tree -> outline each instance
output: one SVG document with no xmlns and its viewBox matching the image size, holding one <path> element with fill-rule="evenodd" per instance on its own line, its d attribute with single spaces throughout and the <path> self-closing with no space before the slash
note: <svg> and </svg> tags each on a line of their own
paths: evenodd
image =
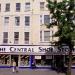
<svg viewBox="0 0 75 75">
<path fill-rule="evenodd" d="M 51 15 L 51 19 L 54 21 L 50 22 L 51 23 L 46 26 L 49 28 L 52 26 L 56 26 L 54 25 L 58 26 L 58 30 L 55 34 L 54 36 L 58 36 L 59 38 L 60 39 L 56 42 L 54 43 L 56 44 L 60 47 L 62 47 L 63 44 L 67 45 L 69 48 L 68 57 L 69 55 L 69 60 L 68 64 L 67 75 L 71 75 L 71 70 L 72 56 L 72 51 L 74 47 L 74 39 L 73 41 L 74 38 L 72 37 L 75 37 L 75 35 L 72 34 L 75 34 L 75 28 L 74 30 L 75 26 L 75 25 L 73 21 L 75 18 L 75 7 L 74 0 L 63 0 L 59 2 L 57 2 L 57 0 L 52 1 L 54 0 L 47 0 L 48 3 L 47 6 L 49 10 Z"/>
</svg>

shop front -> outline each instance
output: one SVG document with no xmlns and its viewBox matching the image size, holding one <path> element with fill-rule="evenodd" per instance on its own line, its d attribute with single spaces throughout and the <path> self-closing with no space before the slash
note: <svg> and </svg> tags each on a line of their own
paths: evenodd
<svg viewBox="0 0 75 75">
<path fill-rule="evenodd" d="M 31 67 L 29 68 L 36 67 L 49 67 L 51 64 L 52 60 L 51 56 L 39 55 L 41 56 L 35 55 L 37 56 L 33 55 L 19 55 L 5 54 L 1 54 L 0 57 L 0 67 L 12 67 L 13 65 L 13 60 L 15 60 L 17 68 L 18 67 Z"/>
<path fill-rule="evenodd" d="M 52 65 L 57 66 L 58 65 L 58 61 L 63 64 L 63 63 L 66 64 L 67 64 L 68 60 L 68 55 L 63 53 L 63 54 L 60 55 L 60 53 L 57 53 L 57 49 L 53 48 L 55 47 L 49 46 L 34 46 L 36 45 L 32 46 L 24 46 L 26 45 L 15 46 L 9 45 L 11 46 L 7 45 L 9 46 L 0 46 L 0 67 L 7 67 L 5 68 L 10 67 L 14 66 L 13 65 L 13 59 L 16 63 L 16 66 L 22 68 L 51 68 Z M 74 59 L 73 57 L 73 64 L 75 64 L 75 59 L 74 61 L 75 57 L 73 54 Z M 63 62 L 60 61 L 61 59 L 62 61 Z"/>
</svg>

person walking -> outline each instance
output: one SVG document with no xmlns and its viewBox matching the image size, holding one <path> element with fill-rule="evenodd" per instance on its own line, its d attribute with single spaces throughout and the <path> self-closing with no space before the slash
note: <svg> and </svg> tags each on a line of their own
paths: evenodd
<svg viewBox="0 0 75 75">
<path fill-rule="evenodd" d="M 13 72 L 16 72 L 16 63 L 14 59 L 13 62 Z"/>
</svg>

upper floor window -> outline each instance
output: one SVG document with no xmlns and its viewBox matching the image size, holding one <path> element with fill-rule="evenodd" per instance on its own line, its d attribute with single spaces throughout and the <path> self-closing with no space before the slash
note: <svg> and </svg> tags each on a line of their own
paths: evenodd
<svg viewBox="0 0 75 75">
<path fill-rule="evenodd" d="M 30 2 L 26 2 L 28 3 L 25 3 L 25 10 L 28 10 L 26 11 L 30 10 Z"/>
<path fill-rule="evenodd" d="M 29 32 L 25 32 L 24 34 L 24 38 L 25 44 L 29 44 Z"/>
<path fill-rule="evenodd" d="M 19 32 L 14 32 L 14 44 L 18 44 L 19 38 Z"/>
<path fill-rule="evenodd" d="M 44 41 L 50 41 L 50 31 L 44 31 Z"/>
<path fill-rule="evenodd" d="M 10 3 L 7 3 L 5 9 L 6 12 L 10 11 Z"/>
<path fill-rule="evenodd" d="M 40 41 L 42 41 L 42 31 L 40 31 Z"/>
<path fill-rule="evenodd" d="M 45 3 L 44 2 L 40 2 L 40 10 L 44 10 L 44 5 Z"/>
<path fill-rule="evenodd" d="M 30 16 L 25 16 L 25 26 L 29 26 L 30 24 Z"/>
<path fill-rule="evenodd" d="M 9 17 L 4 17 L 4 24 L 7 25 L 9 24 Z"/>
<path fill-rule="evenodd" d="M 44 24 L 43 23 L 43 15 L 40 15 L 40 25 Z"/>
<path fill-rule="evenodd" d="M 20 25 L 20 17 L 18 16 L 19 17 L 15 17 L 15 25 L 18 26 Z"/>
<path fill-rule="evenodd" d="M 1 3 L 0 5 L 0 13 L 1 11 Z"/>
<path fill-rule="evenodd" d="M 16 11 L 19 12 L 20 10 L 21 4 L 20 3 L 16 3 Z"/>
<path fill-rule="evenodd" d="M 3 43 L 6 43 L 4 44 L 8 43 L 8 32 L 3 32 Z"/>
<path fill-rule="evenodd" d="M 49 24 L 50 22 L 50 16 L 48 15 L 44 15 L 44 24 Z"/>
</svg>

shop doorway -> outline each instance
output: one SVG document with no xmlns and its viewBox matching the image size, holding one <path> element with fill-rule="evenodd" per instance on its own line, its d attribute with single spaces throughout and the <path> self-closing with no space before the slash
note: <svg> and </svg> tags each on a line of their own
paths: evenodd
<svg viewBox="0 0 75 75">
<path fill-rule="evenodd" d="M 16 66 L 18 66 L 18 55 L 11 55 L 11 63 L 13 63 L 13 59 L 16 63 Z"/>
</svg>

